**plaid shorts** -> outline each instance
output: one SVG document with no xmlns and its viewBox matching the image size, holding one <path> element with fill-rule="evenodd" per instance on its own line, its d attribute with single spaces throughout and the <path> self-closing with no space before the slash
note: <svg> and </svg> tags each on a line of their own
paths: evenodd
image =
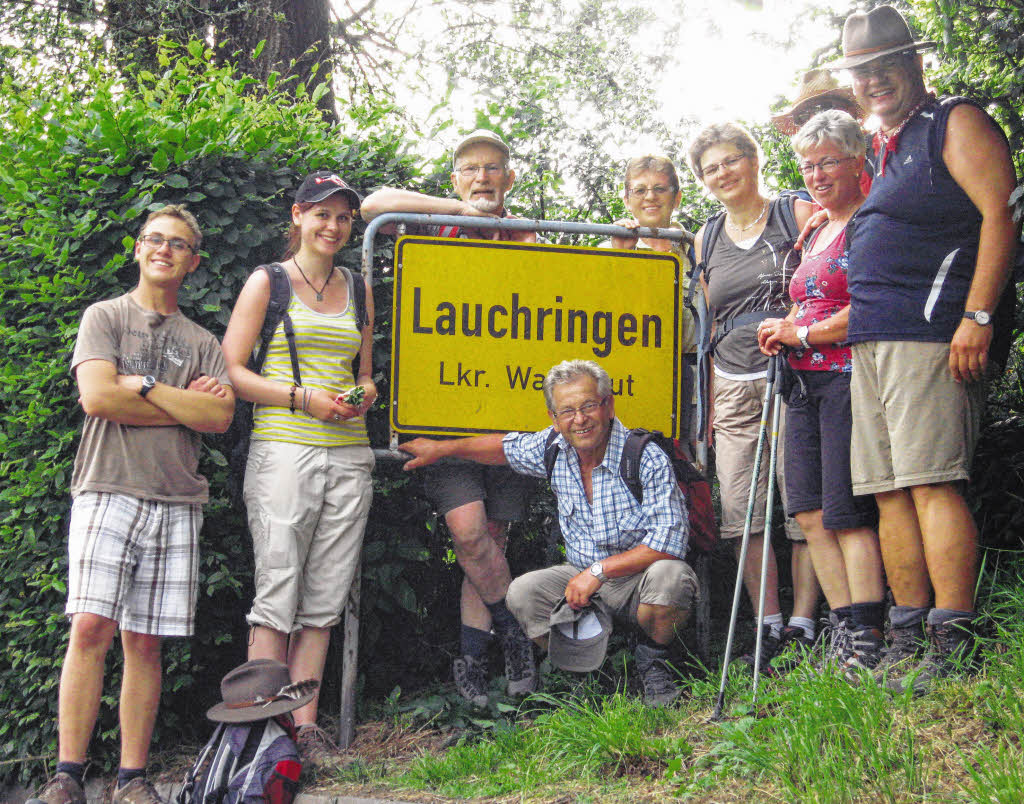
<svg viewBox="0 0 1024 804">
<path fill-rule="evenodd" d="M 69 542 L 69 587 L 66 614 L 92 613 L 117 621 L 121 630 L 157 636 L 189 636 L 193 633 L 198 584 L 199 534 L 202 522 L 202 510 L 200 504 L 159 502 L 106 492 L 83 492 L 74 499 L 71 511 Z"/>
</svg>

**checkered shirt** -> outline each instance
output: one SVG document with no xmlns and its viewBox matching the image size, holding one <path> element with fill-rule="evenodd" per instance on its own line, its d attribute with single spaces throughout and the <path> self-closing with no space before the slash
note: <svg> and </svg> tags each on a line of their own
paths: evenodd
<svg viewBox="0 0 1024 804">
<path fill-rule="evenodd" d="M 557 499 L 560 526 L 566 548 L 566 561 L 581 569 L 593 563 L 643 544 L 654 550 L 682 558 L 686 555 L 688 527 L 685 504 L 668 457 L 659 449 L 646 448 L 641 456 L 640 477 L 643 487 L 643 506 L 639 504 L 619 475 L 619 465 L 628 430 L 616 418 L 612 424 L 609 442 L 602 463 L 592 471 L 593 504 L 587 499 L 582 480 L 578 456 L 560 434 L 556 440 L 560 448 L 552 472 L 551 485 Z M 504 454 L 511 468 L 519 473 L 545 478 L 544 452 L 550 427 L 536 433 L 510 433 L 503 438 Z"/>
</svg>

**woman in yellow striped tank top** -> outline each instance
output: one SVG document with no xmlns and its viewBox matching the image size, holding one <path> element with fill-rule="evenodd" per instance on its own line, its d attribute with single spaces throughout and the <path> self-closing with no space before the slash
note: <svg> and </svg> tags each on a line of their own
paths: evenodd
<svg viewBox="0 0 1024 804">
<path fill-rule="evenodd" d="M 222 346 L 237 395 L 254 403 L 254 426 L 243 491 L 254 548 L 256 596 L 247 618 L 250 628 L 248 658 L 287 662 L 292 680 L 321 679 L 332 626 L 338 623 L 358 567 L 363 536 L 372 496 L 373 453 L 369 448 L 363 416 L 378 394 L 372 378 L 373 303 L 370 287 L 366 283 L 366 324 L 358 325 L 350 272 L 334 265 L 335 254 L 348 242 L 360 198 L 338 175 L 322 170 L 307 177 L 296 193 L 287 256 L 282 264 L 291 281 L 292 297 L 287 311 L 293 323 L 301 384 L 295 382 L 287 340 L 280 325 L 273 335 L 261 374 L 253 373 L 246 364 L 257 343 L 271 295 L 267 271 L 254 271 L 238 296 Z M 313 766 L 328 760 L 338 749 L 316 723 L 318 698 L 293 713 L 299 732 L 299 747 L 305 761 Z M 351 405 L 344 400 L 355 387 L 362 387 L 363 399 Z M 358 358 L 359 376 L 353 378 L 353 362 Z"/>
</svg>

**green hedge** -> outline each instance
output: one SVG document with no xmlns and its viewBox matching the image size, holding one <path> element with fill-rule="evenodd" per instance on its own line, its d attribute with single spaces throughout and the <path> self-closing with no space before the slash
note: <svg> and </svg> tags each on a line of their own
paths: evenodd
<svg viewBox="0 0 1024 804">
<path fill-rule="evenodd" d="M 130 255 L 135 233 L 148 211 L 165 203 L 185 202 L 196 215 L 205 233 L 203 261 L 181 293 L 182 310 L 221 337 L 234 299 L 252 266 L 280 257 L 293 187 L 304 173 L 327 166 L 338 170 L 356 187 L 409 183 L 413 173 L 385 106 L 350 109 L 341 130 L 329 128 L 301 86 L 286 94 L 273 78 L 263 87 L 212 63 L 200 42 L 186 48 L 165 47 L 159 58 L 163 73 L 124 77 L 97 65 L 86 75 L 6 76 L 0 89 L 0 290 L 0 468 L 0 633 L 5 659 L 0 666 L 0 780 L 41 775 L 55 751 L 57 687 L 68 631 L 64 616 L 68 488 L 82 415 L 68 362 L 84 307 L 132 288 L 138 273 Z M 204 730 L 201 712 L 216 699 L 219 676 L 244 658 L 244 614 L 251 596 L 251 552 L 242 517 L 225 500 L 224 439 L 210 438 L 205 443 L 201 470 L 213 481 L 203 534 L 201 592 L 196 639 L 167 642 L 163 701 L 156 739 L 167 744 Z M 425 619 L 425 598 L 414 586 L 449 591 L 458 587 L 427 527 L 428 509 L 404 476 L 382 476 L 366 570 L 367 627 L 371 638 L 401 617 L 415 631 Z M 111 651 L 93 760 L 106 767 L 116 760 L 116 698 L 119 687 L 120 650 Z M 377 334 L 378 379 L 386 394 L 389 341 L 385 327 Z M 389 287 L 380 278 L 378 308 L 387 314 Z M 343 259 L 357 266 L 358 250 L 350 247 Z M 380 430 L 383 411 L 377 410 L 373 427 Z"/>
</svg>

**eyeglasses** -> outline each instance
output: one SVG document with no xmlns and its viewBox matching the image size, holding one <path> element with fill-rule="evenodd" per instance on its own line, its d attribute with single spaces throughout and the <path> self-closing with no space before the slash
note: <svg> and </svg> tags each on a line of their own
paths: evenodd
<svg viewBox="0 0 1024 804">
<path fill-rule="evenodd" d="M 581 413 L 585 417 L 589 417 L 605 404 L 607 397 L 599 401 L 592 401 L 585 403 L 578 408 L 565 408 L 554 413 L 555 418 L 560 422 L 567 423 L 575 419 L 577 413 Z"/>
<path fill-rule="evenodd" d="M 702 173 L 704 178 L 710 178 L 715 176 L 722 168 L 731 168 L 737 165 L 743 159 L 748 158 L 748 154 L 740 154 L 722 160 L 721 162 L 708 165 L 702 168 Z"/>
<path fill-rule="evenodd" d="M 896 71 L 904 65 L 913 51 L 905 51 L 870 62 L 867 64 L 850 68 L 849 72 L 854 80 L 865 81 L 873 76 L 880 78 L 889 73 Z"/>
<path fill-rule="evenodd" d="M 829 157 L 822 160 L 816 163 L 809 162 L 803 162 L 799 164 L 798 168 L 802 175 L 809 176 L 813 174 L 815 168 L 819 168 L 826 173 L 830 173 L 836 170 L 841 163 L 857 158 L 852 156 L 838 159 Z"/>
<path fill-rule="evenodd" d="M 172 251 L 183 253 L 187 251 L 195 253 L 195 248 L 185 240 L 180 238 L 166 238 L 158 234 L 148 234 L 140 237 L 140 240 L 154 249 L 159 250 L 166 242 Z"/>
<path fill-rule="evenodd" d="M 462 178 L 474 178 L 482 169 L 486 176 L 494 176 L 505 171 L 505 166 L 501 164 L 488 164 L 484 165 L 463 165 L 455 170 Z"/>
<path fill-rule="evenodd" d="M 674 188 L 658 185 L 651 187 L 641 186 L 629 188 L 626 193 L 631 197 L 641 198 L 645 197 L 648 193 L 652 193 L 657 197 L 661 197 L 671 192 L 674 192 Z"/>
</svg>

